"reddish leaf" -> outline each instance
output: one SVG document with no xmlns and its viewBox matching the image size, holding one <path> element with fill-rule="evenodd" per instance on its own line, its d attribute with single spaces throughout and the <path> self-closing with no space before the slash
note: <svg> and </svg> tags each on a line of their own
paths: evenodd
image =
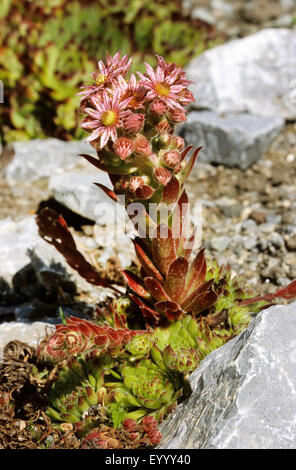
<svg viewBox="0 0 296 470">
<path fill-rule="evenodd" d="M 190 237 L 184 239 L 183 242 L 182 256 L 186 258 L 188 260 L 192 252 L 194 246 L 194 242 L 196 231 L 197 230 L 194 230 Z M 186 247 L 189 246 L 188 248 Z"/>
<path fill-rule="evenodd" d="M 178 302 L 184 293 L 185 287 L 186 278 L 188 267 L 188 262 L 185 258 L 180 257 L 171 263 L 168 271 L 164 285 L 165 290 L 171 299 Z"/>
<path fill-rule="evenodd" d="M 210 291 L 212 287 L 213 283 L 213 279 L 207 282 L 206 282 L 199 286 L 196 290 L 186 297 L 184 301 L 181 302 L 182 308 L 186 311 L 190 311 L 192 306 L 195 302 L 195 300 L 199 298 L 200 295 Z"/>
<path fill-rule="evenodd" d="M 177 320 L 182 314 L 183 312 L 179 305 L 175 302 L 169 301 L 160 301 L 155 304 L 155 308 L 164 316 L 168 319 L 168 320 L 173 321 Z"/>
<path fill-rule="evenodd" d="M 186 147 L 183 151 L 181 155 L 181 161 L 183 161 L 188 153 L 193 147 L 194 146 L 190 145 Z"/>
<path fill-rule="evenodd" d="M 138 296 L 133 294 L 129 294 L 130 297 L 139 308 L 142 314 L 144 319 L 148 321 L 150 324 L 155 325 L 159 322 L 159 313 L 155 310 L 145 304 Z"/>
<path fill-rule="evenodd" d="M 244 300 L 244 301 L 239 302 L 239 305 L 247 305 L 256 303 L 260 301 L 264 301 L 268 302 L 273 301 L 276 297 L 288 299 L 296 297 L 296 279 L 289 284 L 289 285 L 285 287 L 280 289 L 274 293 L 267 294 Z"/>
<path fill-rule="evenodd" d="M 182 176 L 182 182 L 186 181 L 185 180 L 190 174 L 192 170 L 195 163 L 197 157 L 202 147 L 199 147 L 193 152 L 188 162 L 187 163 L 186 168 Z"/>
<path fill-rule="evenodd" d="M 105 194 L 111 198 L 114 202 L 118 203 L 118 197 L 115 193 L 115 192 L 103 185 L 99 183 L 93 183 L 97 186 L 103 190 Z"/>
<path fill-rule="evenodd" d="M 39 233 L 42 238 L 50 244 L 52 244 L 65 258 L 68 264 L 82 276 L 85 279 L 91 284 L 104 287 L 109 287 L 119 293 L 118 289 L 111 285 L 110 281 L 103 279 L 93 266 L 89 263 L 77 249 L 76 244 L 72 235 L 70 232 L 66 223 L 62 216 L 57 214 L 54 210 L 45 207 L 36 218 L 36 221 L 39 228 Z"/>
<path fill-rule="evenodd" d="M 216 301 L 218 297 L 217 293 L 213 291 L 209 291 L 197 297 L 193 303 L 192 305 L 191 303 L 190 311 L 195 315 L 196 315 L 206 310 L 212 306 Z"/>
<path fill-rule="evenodd" d="M 179 194 L 180 189 L 180 185 L 178 179 L 174 176 L 173 175 L 171 179 L 168 183 L 164 188 L 163 190 L 162 201 L 163 203 L 168 205 L 177 201 Z"/>
<path fill-rule="evenodd" d="M 141 203 L 136 203 L 136 207 L 131 203 L 127 208 L 127 212 L 130 219 L 135 228 L 138 232 L 145 245 L 150 245 L 150 242 L 147 237 L 150 237 L 150 235 L 155 236 L 157 231 L 157 226 L 147 212 L 143 204 Z"/>
<path fill-rule="evenodd" d="M 186 289 L 187 295 L 191 293 L 199 287 L 204 281 L 207 269 L 206 261 L 204 256 L 205 250 L 201 249 L 193 261 L 188 271 L 186 282 Z"/>
<path fill-rule="evenodd" d="M 155 192 L 155 189 L 147 185 L 141 185 L 136 189 L 135 194 L 138 199 L 145 199 L 143 200 L 149 199 L 152 197 Z"/>
<path fill-rule="evenodd" d="M 92 155 L 84 154 L 80 154 L 78 155 L 84 158 L 93 165 L 97 168 L 104 171 L 107 171 L 105 166 L 101 163 L 99 159 L 91 156 Z"/>
<path fill-rule="evenodd" d="M 169 266 L 176 258 L 176 239 L 173 238 L 171 230 L 165 225 L 161 224 L 157 229 L 156 237 L 152 239 L 152 258 L 154 263 L 161 273 L 166 274 Z"/>
<path fill-rule="evenodd" d="M 155 279 L 151 277 L 147 277 L 144 281 L 147 288 L 151 293 L 154 298 L 158 301 L 166 300 L 170 300 L 164 289 L 159 282 Z"/>
<path fill-rule="evenodd" d="M 188 205 L 188 196 L 185 190 L 184 190 L 181 195 L 179 199 L 176 207 L 173 213 L 172 222 L 172 231 L 173 235 L 176 240 L 177 252 L 179 256 L 182 251 L 183 231 L 185 224 L 187 218 L 189 214 L 188 211 L 189 206 Z"/>
<path fill-rule="evenodd" d="M 146 275 L 151 276 L 158 280 L 158 281 L 162 281 L 163 279 L 162 275 L 160 273 L 154 265 L 142 245 L 140 237 L 136 237 L 133 241 L 134 246 L 137 257 L 139 260 L 143 268 Z"/>
<path fill-rule="evenodd" d="M 130 271 L 124 269 L 123 273 L 127 282 L 128 286 L 137 294 L 141 297 L 146 298 L 146 299 L 151 297 L 149 292 L 147 291 L 143 285 L 142 281 L 140 278 Z"/>
</svg>

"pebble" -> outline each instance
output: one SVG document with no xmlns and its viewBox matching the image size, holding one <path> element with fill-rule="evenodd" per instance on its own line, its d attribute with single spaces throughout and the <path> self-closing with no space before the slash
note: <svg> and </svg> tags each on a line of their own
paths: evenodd
<svg viewBox="0 0 296 470">
<path fill-rule="evenodd" d="M 226 236 L 224 237 L 213 237 L 211 240 L 211 247 L 215 250 L 220 252 L 225 250 L 228 246 L 231 240 L 231 238 Z"/>
<path fill-rule="evenodd" d="M 272 223 L 262 223 L 264 224 L 260 224 L 258 227 L 260 231 L 266 233 L 270 233 L 274 231 L 275 227 L 276 226 Z"/>
<path fill-rule="evenodd" d="M 286 243 L 287 249 L 291 251 L 295 251 L 296 249 L 296 234 L 292 236 L 287 239 Z"/>
</svg>

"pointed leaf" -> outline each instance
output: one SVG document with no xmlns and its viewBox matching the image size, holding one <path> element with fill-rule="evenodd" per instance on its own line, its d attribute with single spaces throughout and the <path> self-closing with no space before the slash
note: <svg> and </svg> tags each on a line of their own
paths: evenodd
<svg viewBox="0 0 296 470">
<path fill-rule="evenodd" d="M 192 252 L 194 246 L 194 242 L 195 236 L 197 229 L 195 229 L 190 237 L 185 239 L 183 242 L 182 256 L 186 258 L 188 260 Z M 189 246 L 189 248 L 185 248 L 188 244 Z"/>
<path fill-rule="evenodd" d="M 145 285 L 152 295 L 157 301 L 168 300 L 170 300 L 164 289 L 160 283 L 155 279 L 151 277 L 146 277 L 144 283 L 145 281 Z"/>
<path fill-rule="evenodd" d="M 177 252 L 178 256 L 182 254 L 183 237 L 186 236 L 186 233 L 183 233 L 184 228 L 186 228 L 187 223 L 189 214 L 188 209 L 189 209 L 188 200 L 188 196 L 185 190 L 184 190 L 181 195 L 179 199 L 175 209 L 173 213 L 172 222 L 172 231 L 173 235 L 176 240 Z"/>
<path fill-rule="evenodd" d="M 143 285 L 142 281 L 140 278 L 130 271 L 124 269 L 123 273 L 127 282 L 128 286 L 137 294 L 141 297 L 145 298 L 149 298 L 151 297 L 149 292 L 147 291 Z"/>
<path fill-rule="evenodd" d="M 177 201 L 179 195 L 180 185 L 178 180 L 174 175 L 165 187 L 164 186 L 162 198 L 162 202 L 168 205 Z"/>
<path fill-rule="evenodd" d="M 171 299 L 179 303 L 179 300 L 184 294 L 186 278 L 188 267 L 188 262 L 184 257 L 180 257 L 171 263 L 168 271 L 164 285 L 165 290 Z"/>
<path fill-rule="evenodd" d="M 204 253 L 205 253 L 205 249 L 201 249 L 193 261 L 188 271 L 186 282 L 186 287 L 187 295 L 191 293 L 199 287 L 204 281 L 207 269 L 207 266 Z"/>
<path fill-rule="evenodd" d="M 176 239 L 173 238 L 171 230 L 165 225 L 162 224 L 157 227 L 156 237 L 152 239 L 152 258 L 154 263 L 161 273 L 166 274 L 169 266 L 176 258 Z"/>
<path fill-rule="evenodd" d="M 133 294 L 129 294 L 130 297 L 139 308 L 142 314 L 144 319 L 148 321 L 150 324 L 155 325 L 159 322 L 159 313 L 155 310 L 145 304 L 138 296 Z"/>
<path fill-rule="evenodd" d="M 181 308 L 180 309 L 180 305 L 175 302 L 169 301 L 160 301 L 155 304 L 155 308 L 164 316 L 168 319 L 168 320 L 173 321 L 177 320 L 182 314 L 183 312 Z"/>
<path fill-rule="evenodd" d="M 187 163 L 186 168 L 182 176 L 182 182 L 186 181 L 185 180 L 190 174 L 192 170 L 195 163 L 197 157 L 202 147 L 199 147 L 193 152 L 188 162 Z"/>
<path fill-rule="evenodd" d="M 103 190 L 105 194 L 111 198 L 114 202 L 119 203 L 118 198 L 119 197 L 115 194 L 116 193 L 102 184 L 100 183 L 93 183 L 97 186 Z"/>
<path fill-rule="evenodd" d="M 190 311 L 195 315 L 196 315 L 206 310 L 212 306 L 216 301 L 218 297 L 218 294 L 213 291 L 209 291 L 197 297 L 190 307 Z"/>
<path fill-rule="evenodd" d="M 104 287 L 108 287 L 118 292 L 118 289 L 111 285 L 111 282 L 103 278 L 99 273 L 84 257 L 77 249 L 74 239 L 65 221 L 62 216 L 57 214 L 53 209 L 45 208 L 37 215 L 36 220 L 39 230 L 40 236 L 48 243 L 53 245 L 64 257 L 69 265 L 91 284 Z"/>
<path fill-rule="evenodd" d="M 119 175 L 128 175 L 136 171 L 138 167 L 132 166 L 130 166 L 125 163 L 124 163 L 120 166 L 114 167 L 102 164 L 98 159 L 89 155 L 85 154 L 79 154 L 79 156 L 81 156 L 87 160 L 97 168 L 110 174 Z"/>
<path fill-rule="evenodd" d="M 288 299 L 296 297 L 296 279 L 289 284 L 289 285 L 285 287 L 280 289 L 274 293 L 267 294 L 260 296 L 255 297 L 248 299 L 239 302 L 239 305 L 247 305 L 259 302 L 260 301 L 264 301 L 268 302 L 273 301 L 276 297 Z"/>
<path fill-rule="evenodd" d="M 181 155 L 181 161 L 183 161 L 187 155 L 188 153 L 193 147 L 194 146 L 190 145 L 186 147 L 183 151 Z"/>
<path fill-rule="evenodd" d="M 164 279 L 153 263 L 147 254 L 143 246 L 142 245 L 140 237 L 136 237 L 133 241 L 134 246 L 137 257 L 139 260 L 143 269 L 147 276 L 151 276 L 159 281 L 161 281 Z"/>
<path fill-rule="evenodd" d="M 196 290 L 186 297 L 184 301 L 181 302 L 182 308 L 186 311 L 190 311 L 192 304 L 202 295 L 203 295 L 211 290 L 214 281 L 212 278 L 211 280 L 206 282 L 199 286 Z"/>
</svg>

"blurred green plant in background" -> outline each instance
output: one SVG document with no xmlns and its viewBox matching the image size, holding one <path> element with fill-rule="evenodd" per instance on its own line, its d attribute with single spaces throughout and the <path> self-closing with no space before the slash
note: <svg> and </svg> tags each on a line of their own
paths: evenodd
<svg viewBox="0 0 296 470">
<path fill-rule="evenodd" d="M 95 70 L 98 60 L 105 57 L 106 49 L 111 55 L 119 50 L 124 54 L 134 54 L 133 68 L 141 70 L 144 60 L 154 67 L 155 63 L 154 54 L 162 55 L 168 61 L 184 66 L 190 59 L 209 47 L 221 41 L 214 29 L 205 23 L 181 15 L 181 0 L 150 0 L 26 0 L 21 2 L 17 0 L 0 0 L 0 78 L 4 85 L 4 103 L 0 107 L 0 142 L 7 143 L 14 141 L 50 136 L 67 140 L 75 138 L 80 139 L 84 137 L 79 123 L 81 118 L 77 111 L 79 102 L 78 92 L 81 84 L 86 82 L 91 72 Z"/>
</svg>

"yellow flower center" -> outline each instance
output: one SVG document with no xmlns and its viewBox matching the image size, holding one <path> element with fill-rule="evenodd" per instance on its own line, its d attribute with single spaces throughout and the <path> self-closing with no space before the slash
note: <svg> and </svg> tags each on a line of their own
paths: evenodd
<svg viewBox="0 0 296 470">
<path fill-rule="evenodd" d="M 107 77 L 106 76 L 102 74 L 98 74 L 95 79 L 95 83 L 98 85 L 102 85 L 105 81 Z"/>
<path fill-rule="evenodd" d="M 102 118 L 101 118 L 103 125 L 107 126 L 111 126 L 112 125 L 117 121 L 118 117 L 117 111 L 109 110 L 107 111 L 106 111 L 102 114 Z"/>
<path fill-rule="evenodd" d="M 170 86 L 167 84 L 163 82 L 161 83 L 156 84 L 155 89 L 156 93 L 161 96 L 167 97 L 170 93 Z"/>
</svg>

